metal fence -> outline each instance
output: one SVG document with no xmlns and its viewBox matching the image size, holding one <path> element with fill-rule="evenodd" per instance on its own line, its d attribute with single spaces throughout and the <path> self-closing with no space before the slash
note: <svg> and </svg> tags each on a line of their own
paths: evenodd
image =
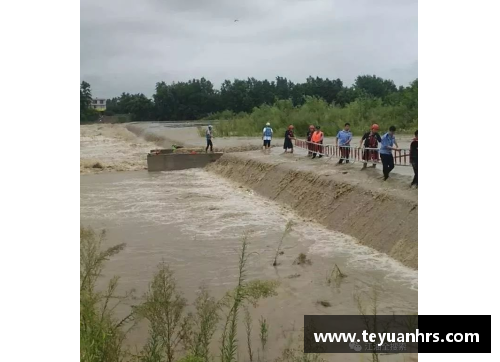
<svg viewBox="0 0 500 362">
<path fill-rule="evenodd" d="M 295 139 L 295 146 L 299 148 L 306 149 L 311 154 L 315 153 L 326 157 L 343 159 L 352 163 L 357 162 L 370 163 L 374 164 L 381 163 L 379 149 L 377 148 L 363 148 L 348 146 L 336 146 L 332 144 L 321 144 L 299 139 Z M 410 149 L 400 149 L 398 150 L 393 150 L 392 152 L 394 159 L 394 164 L 400 166 L 411 166 L 410 159 Z"/>
</svg>

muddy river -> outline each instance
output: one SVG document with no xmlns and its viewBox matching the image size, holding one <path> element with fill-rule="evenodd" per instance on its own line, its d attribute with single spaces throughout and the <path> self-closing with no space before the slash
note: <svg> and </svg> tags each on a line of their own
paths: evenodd
<svg viewBox="0 0 500 362">
<path fill-rule="evenodd" d="M 189 302 L 193 302 L 200 287 L 206 286 L 214 296 L 219 297 L 236 285 L 238 272 L 237 265 L 243 235 L 248 234 L 250 256 L 247 268 L 247 279 L 279 280 L 278 295 L 261 301 L 251 312 L 255 324 L 261 315 L 270 323 L 268 359 L 278 357 L 282 350 L 294 338 L 299 338 L 304 314 L 360 314 L 353 296 L 360 295 L 369 308 L 369 297 L 377 289 L 378 299 L 378 314 L 409 314 L 417 311 L 418 291 L 417 271 L 408 268 L 383 254 L 361 245 L 349 236 L 323 228 L 312 220 L 303 219 L 290 210 L 226 179 L 201 169 L 156 173 L 151 173 L 134 166 L 137 171 L 107 172 L 81 175 L 81 225 L 107 230 L 106 246 L 125 242 L 127 248 L 107 263 L 105 277 L 120 276 L 120 291 L 135 289 L 138 303 L 148 286 L 159 262 L 166 261 L 173 269 L 180 288 Z M 121 162 L 120 155 L 138 155 L 133 161 L 142 165 L 143 151 L 151 147 L 150 143 L 127 137 L 114 138 L 107 126 L 102 129 L 92 128 L 93 134 L 82 135 L 81 158 L 110 160 L 110 164 Z M 147 326 L 141 323 L 131 334 L 128 343 L 141 346 L 147 336 Z M 293 221 L 292 232 L 284 239 L 278 267 L 272 265 L 278 243 L 282 236 L 288 221 Z M 328 283 L 327 278 L 336 264 L 347 277 L 339 283 Z M 329 355 L 326 360 L 359 361 L 360 355 L 342 355 L 335 358 Z M 294 261 L 300 253 L 306 254 L 312 265 L 295 265 Z M 240 356 L 245 355 L 245 333 L 240 330 Z M 396 355 L 385 360 L 408 360 L 408 356 Z M 320 302 L 327 302 L 328 307 L 323 306 Z M 259 342 L 256 333 L 255 346 Z"/>
<path fill-rule="evenodd" d="M 165 173 L 149 174 L 145 171 L 85 175 L 81 177 L 81 223 L 99 229 L 105 228 L 108 232 L 108 245 L 124 242 L 128 244 L 125 250 L 109 261 L 105 276 L 120 275 L 122 290 L 134 288 L 139 296 L 145 292 L 158 263 L 164 260 L 171 265 L 181 288 L 188 300 L 193 301 L 200 286 L 207 286 L 214 295 L 221 296 L 236 283 L 238 254 L 243 234 L 249 233 L 250 252 L 256 252 L 249 259 L 247 279 L 278 279 L 281 283 L 277 296 L 265 300 L 252 312 L 257 320 L 261 314 L 271 323 L 270 340 L 274 341 L 275 355 L 286 341 L 287 331 L 297 333 L 303 325 L 303 314 L 359 314 L 353 295 L 360 294 L 368 298 L 375 286 L 379 292 L 379 313 L 410 313 L 417 310 L 417 272 L 407 268 L 386 256 L 358 244 L 348 236 L 325 229 L 311 221 L 300 219 L 293 212 L 208 172 L 197 169 Z M 283 243 L 284 254 L 279 257 L 280 266 L 272 267 L 276 248 L 288 220 L 294 221 L 293 230 Z M 340 285 L 328 285 L 327 277 L 335 263 L 347 276 Z M 141 344 L 146 336 L 146 328 L 139 328 L 132 333 L 130 343 Z M 306 253 L 312 264 L 303 266 L 292 264 L 299 253 Z M 330 302 L 330 308 L 319 305 L 320 300 Z"/>
</svg>

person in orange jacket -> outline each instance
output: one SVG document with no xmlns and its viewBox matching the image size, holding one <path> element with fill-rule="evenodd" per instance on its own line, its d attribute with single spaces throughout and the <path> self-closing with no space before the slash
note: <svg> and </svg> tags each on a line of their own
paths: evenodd
<svg viewBox="0 0 500 362">
<path fill-rule="evenodd" d="M 323 153 L 323 147 L 317 144 L 324 144 L 323 143 L 324 135 L 322 131 L 320 129 L 320 125 L 316 126 L 316 131 L 312 134 L 311 141 L 316 144 L 314 145 L 313 146 L 313 150 L 317 152 L 313 152 L 312 159 L 314 159 L 318 153 Z M 322 154 L 319 154 L 318 158 L 322 158 Z"/>
</svg>

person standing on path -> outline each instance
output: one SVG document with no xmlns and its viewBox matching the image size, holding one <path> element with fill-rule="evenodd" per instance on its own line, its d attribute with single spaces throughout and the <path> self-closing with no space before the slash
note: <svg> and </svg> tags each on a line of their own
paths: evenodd
<svg viewBox="0 0 500 362">
<path fill-rule="evenodd" d="M 262 140 L 263 138 L 263 151 L 270 150 L 273 131 L 271 127 L 269 122 L 267 122 L 265 128 L 264 128 L 262 133 L 263 135 Z"/>
<path fill-rule="evenodd" d="M 206 150 L 205 152 L 207 153 L 209 146 L 210 148 L 210 150 L 213 154 L 213 142 L 212 144 L 213 134 L 212 127 L 213 126 L 209 125 L 206 131 L 206 139 L 207 143 Z"/>
<path fill-rule="evenodd" d="M 417 189 L 418 187 L 418 130 L 414 133 L 415 137 L 412 141 L 410 145 L 410 162 L 412 165 L 414 172 L 414 177 L 412 182 L 410 186 L 411 187 L 414 185 Z"/>
<path fill-rule="evenodd" d="M 339 160 L 338 164 L 342 164 L 345 158 L 346 163 L 349 163 L 350 149 L 350 143 L 352 139 L 352 134 L 350 131 L 350 124 L 345 122 L 344 129 L 339 131 L 337 135 L 336 142 L 336 147 L 340 147 L 340 151 L 341 157 Z"/>
<path fill-rule="evenodd" d="M 379 128 L 378 124 L 373 124 L 370 131 L 364 134 L 360 142 L 360 149 L 363 145 L 365 149 L 363 152 L 362 158 L 364 162 L 363 165 L 363 169 L 366 169 L 368 161 L 374 161 L 373 166 L 375 169 L 376 164 L 379 160 L 379 156 L 378 145 L 380 141 L 381 143 L 381 138 L 378 132 Z"/>
<path fill-rule="evenodd" d="M 392 150 L 398 150 L 398 145 L 395 138 L 394 134 L 396 130 L 396 126 L 391 126 L 388 132 L 381 137 L 381 143 L 380 154 L 383 166 L 384 181 L 388 179 L 390 173 L 394 167 L 394 158 L 392 154 Z"/>
<path fill-rule="evenodd" d="M 313 150 L 312 159 L 316 158 L 317 153 L 320 153 L 318 158 L 320 158 L 324 155 L 322 155 L 323 151 L 323 147 L 319 145 L 323 145 L 324 134 L 320 129 L 320 125 L 316 126 L 316 131 L 312 134 L 311 139 L 311 141 L 316 144 L 311 145 L 313 146 Z"/>
<path fill-rule="evenodd" d="M 310 125 L 307 134 L 308 156 L 311 156 L 313 153 L 313 145 L 309 142 L 311 142 L 313 133 L 315 132 L 315 128 L 314 125 Z"/>
<path fill-rule="evenodd" d="M 294 136 L 294 131 L 293 133 L 294 126 L 292 125 L 290 125 L 285 133 L 284 146 L 284 153 L 288 153 L 288 149 L 290 149 L 290 153 L 293 153 L 293 145 L 292 141 L 295 137 Z"/>
</svg>

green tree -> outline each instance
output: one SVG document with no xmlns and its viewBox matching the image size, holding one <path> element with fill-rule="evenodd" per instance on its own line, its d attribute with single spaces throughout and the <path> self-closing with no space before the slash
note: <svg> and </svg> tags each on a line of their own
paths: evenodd
<svg viewBox="0 0 500 362">
<path fill-rule="evenodd" d="M 418 116 L 418 82 L 414 81 L 410 86 L 397 88 L 393 81 L 370 75 L 358 76 L 352 86 L 345 86 L 341 80 L 309 76 L 304 83 L 293 83 L 284 77 L 278 76 L 272 81 L 253 78 L 225 80 L 217 90 L 209 80 L 204 78 L 174 83 L 158 82 L 152 100 L 141 94 L 133 94 L 125 93 L 108 101 L 107 114 L 123 113 L 128 114 L 136 121 L 157 120 L 193 120 L 207 117 L 229 119 L 234 118 L 234 115 L 251 113 L 256 107 L 276 105 L 276 101 L 289 100 L 293 107 L 304 105 L 308 96 L 322 99 L 329 105 L 345 108 L 352 103 L 359 101 L 353 109 L 359 109 L 364 118 L 368 116 L 371 105 L 381 103 L 381 107 L 392 106 L 398 109 L 397 115 L 404 114 L 405 119 L 417 120 Z M 90 91 L 90 85 L 84 89 Z"/>
<path fill-rule="evenodd" d="M 358 76 L 355 81 L 354 88 L 372 96 L 383 99 L 392 93 L 397 91 L 397 88 L 392 80 L 385 80 L 379 77 L 366 75 Z"/>
<path fill-rule="evenodd" d="M 92 122 L 97 120 L 99 116 L 97 111 L 90 108 L 92 99 L 92 95 L 91 88 L 90 84 L 82 80 L 80 87 L 80 122 Z"/>
</svg>

